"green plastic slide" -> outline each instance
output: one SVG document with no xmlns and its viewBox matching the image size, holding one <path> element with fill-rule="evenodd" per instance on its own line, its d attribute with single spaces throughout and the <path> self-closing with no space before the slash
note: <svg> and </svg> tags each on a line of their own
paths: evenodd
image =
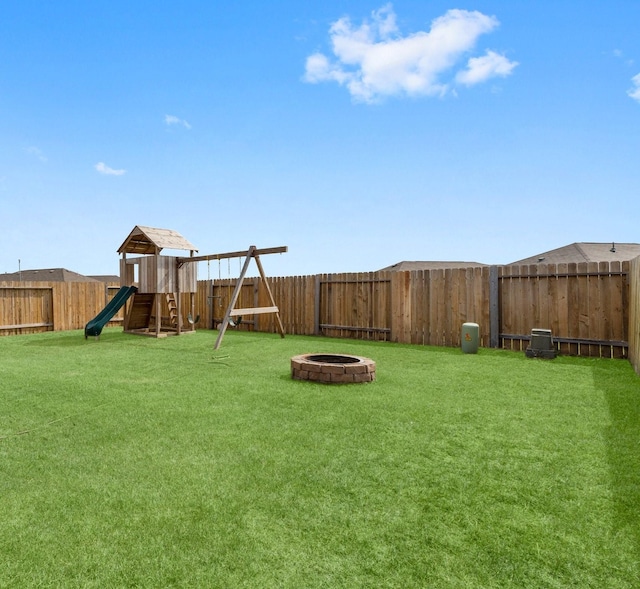
<svg viewBox="0 0 640 589">
<path fill-rule="evenodd" d="M 126 302 L 132 294 L 137 293 L 137 288 L 133 286 L 123 286 L 114 297 L 97 316 L 86 324 L 84 332 L 85 339 L 89 336 L 94 336 L 99 337 L 104 327 Z"/>
</svg>

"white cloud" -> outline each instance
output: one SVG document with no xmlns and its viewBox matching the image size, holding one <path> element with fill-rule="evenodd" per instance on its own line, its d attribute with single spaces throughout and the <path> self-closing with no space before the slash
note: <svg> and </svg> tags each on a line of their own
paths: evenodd
<svg viewBox="0 0 640 589">
<path fill-rule="evenodd" d="M 164 121 L 167 126 L 178 125 L 185 127 L 187 129 L 192 129 L 191 125 L 185 120 L 184 120 L 172 115 L 165 115 Z"/>
<path fill-rule="evenodd" d="M 41 162 L 45 163 L 49 160 L 48 159 L 40 149 L 34 146 L 30 146 L 30 147 L 25 148 L 26 153 L 35 157 L 39 159 Z"/>
<path fill-rule="evenodd" d="M 304 81 L 311 83 L 333 81 L 345 86 L 356 101 L 375 102 L 386 96 L 408 95 L 413 96 L 443 95 L 450 90 L 451 82 L 441 81 L 444 74 L 453 68 L 463 55 L 471 51 L 481 35 L 491 32 L 500 25 L 496 18 L 478 12 L 455 9 L 432 21 L 430 30 L 403 36 L 399 33 L 392 5 L 388 4 L 372 14 L 371 20 L 355 28 L 348 17 L 344 17 L 332 24 L 329 31 L 335 62 L 320 52 L 307 57 Z M 484 57 L 470 59 L 457 82 L 466 85 L 475 84 L 493 77 L 509 75 L 517 64 L 492 51 L 488 51 Z"/>
<path fill-rule="evenodd" d="M 518 63 L 510 61 L 504 56 L 496 53 L 488 49 L 486 53 L 483 57 L 470 58 L 467 64 L 467 68 L 456 75 L 456 81 L 461 84 L 469 86 L 484 82 L 489 79 L 497 76 L 504 77 L 510 75 Z"/>
<path fill-rule="evenodd" d="M 640 74 L 638 74 L 632 78 L 633 85 L 635 86 L 628 91 L 628 95 L 633 99 L 640 102 Z"/>
<path fill-rule="evenodd" d="M 127 170 L 121 169 L 117 170 L 109 167 L 104 162 L 100 162 L 95 165 L 95 169 L 100 173 L 105 175 L 109 175 L 120 176 L 125 174 Z"/>
<path fill-rule="evenodd" d="M 626 57 L 623 51 L 619 49 L 614 49 L 612 53 L 613 56 L 618 59 L 624 61 L 625 64 L 631 66 L 634 64 L 634 60 Z"/>
</svg>

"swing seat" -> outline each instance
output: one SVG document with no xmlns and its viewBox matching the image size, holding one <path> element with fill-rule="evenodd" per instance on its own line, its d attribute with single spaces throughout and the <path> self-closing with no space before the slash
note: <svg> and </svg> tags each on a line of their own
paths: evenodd
<svg viewBox="0 0 640 589">
<path fill-rule="evenodd" d="M 200 319 L 200 315 L 198 314 L 194 320 L 191 314 L 192 313 L 189 313 L 187 318 L 189 323 L 192 325 L 196 324 L 198 323 Z"/>
<path fill-rule="evenodd" d="M 268 307 L 239 308 L 231 310 L 230 315 L 232 317 L 237 316 L 262 314 L 275 313 L 279 312 L 278 306 L 270 306 Z"/>
</svg>

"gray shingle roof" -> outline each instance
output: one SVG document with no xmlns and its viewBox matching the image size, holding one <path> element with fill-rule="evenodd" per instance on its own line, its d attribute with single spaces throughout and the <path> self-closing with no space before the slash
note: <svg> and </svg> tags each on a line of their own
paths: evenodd
<svg viewBox="0 0 640 589">
<path fill-rule="evenodd" d="M 640 244 L 632 243 L 603 243 L 581 242 L 571 244 L 516 261 L 507 265 L 524 265 L 542 263 L 566 263 L 628 261 L 640 255 Z"/>
<path fill-rule="evenodd" d="M 475 262 L 447 261 L 402 261 L 390 266 L 380 269 L 380 271 L 402 271 L 425 270 L 458 268 L 481 267 L 486 265 Z"/>
<path fill-rule="evenodd" d="M 62 268 L 52 268 L 48 269 L 23 270 L 20 272 L 8 273 L 0 274 L 0 281 L 47 282 L 96 282 L 96 279 Z"/>
</svg>

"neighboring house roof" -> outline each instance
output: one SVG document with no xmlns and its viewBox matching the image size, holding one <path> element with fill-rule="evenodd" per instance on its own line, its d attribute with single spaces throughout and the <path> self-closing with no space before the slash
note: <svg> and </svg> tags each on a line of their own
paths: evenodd
<svg viewBox="0 0 640 589">
<path fill-rule="evenodd" d="M 142 226 L 135 226 L 129 235 L 118 249 L 118 253 L 151 254 L 159 253 L 163 248 L 172 249 L 194 251 L 198 251 L 197 248 L 177 232 L 169 229 L 154 228 Z"/>
<path fill-rule="evenodd" d="M 632 243 L 596 243 L 582 242 L 568 245 L 517 261 L 506 265 L 525 265 L 541 263 L 547 264 L 591 262 L 597 262 L 628 261 L 640 255 L 640 244 Z"/>
<path fill-rule="evenodd" d="M 486 266 L 487 265 L 475 262 L 445 261 L 402 261 L 379 270 L 380 271 L 405 271 L 422 270 L 445 269 L 459 268 L 480 267 Z"/>
<path fill-rule="evenodd" d="M 120 282 L 120 277 L 116 275 L 92 275 L 89 277 L 95 280 L 107 283 L 118 282 Z"/>
<path fill-rule="evenodd" d="M 19 272 L 0 274 L 0 281 L 18 281 L 65 282 L 96 282 L 96 279 L 62 268 L 23 270 Z"/>
</svg>

